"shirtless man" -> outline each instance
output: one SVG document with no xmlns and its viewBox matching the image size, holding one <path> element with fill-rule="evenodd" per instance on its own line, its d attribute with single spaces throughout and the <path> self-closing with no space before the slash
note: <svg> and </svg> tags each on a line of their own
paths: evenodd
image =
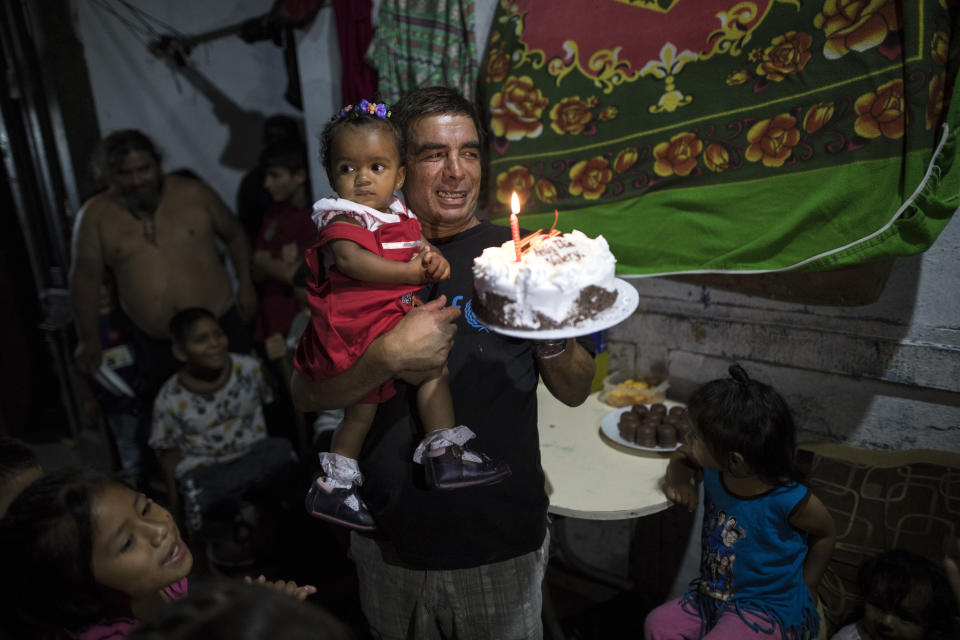
<svg viewBox="0 0 960 640">
<path fill-rule="evenodd" d="M 144 379 L 149 402 L 159 385 L 177 369 L 166 330 L 175 311 L 190 307 L 206 307 L 219 317 L 228 334 L 232 351 L 248 351 L 251 344 L 246 322 L 256 309 L 256 296 L 250 273 L 251 249 L 241 225 L 220 198 L 204 183 L 176 175 L 162 175 L 159 154 L 150 139 L 136 130 L 115 131 L 102 142 L 94 161 L 96 173 L 109 187 L 86 202 L 79 213 L 74 230 L 70 288 L 79 342 L 75 354 L 77 369 L 91 376 L 101 363 L 101 348 L 98 336 L 98 292 L 106 270 L 112 271 L 120 304 L 137 329 L 134 341 L 138 368 Z M 225 243 L 238 276 L 237 295 L 214 242 L 218 237 Z"/>
</svg>

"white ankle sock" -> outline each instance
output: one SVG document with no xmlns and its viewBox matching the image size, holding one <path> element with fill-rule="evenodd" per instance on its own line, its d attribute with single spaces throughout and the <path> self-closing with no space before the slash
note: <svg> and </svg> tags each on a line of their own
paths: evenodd
<svg viewBox="0 0 960 640">
<path fill-rule="evenodd" d="M 330 452 L 320 452 L 319 456 L 321 467 L 327 482 L 337 488 L 349 488 L 353 486 L 362 484 L 363 480 L 357 460 Z"/>
<path fill-rule="evenodd" d="M 464 425 L 455 427 L 429 432 L 421 441 L 414 453 L 413 458 L 414 462 L 422 464 L 423 455 L 428 451 L 436 450 L 448 446 L 457 445 L 463 447 L 465 443 L 477 435 Z M 463 459 L 480 464 L 483 460 L 472 452 L 464 451 Z"/>
</svg>

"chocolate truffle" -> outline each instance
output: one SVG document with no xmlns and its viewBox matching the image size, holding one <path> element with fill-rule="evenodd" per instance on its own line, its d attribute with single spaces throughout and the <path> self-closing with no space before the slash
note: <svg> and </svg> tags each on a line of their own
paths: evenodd
<svg viewBox="0 0 960 640">
<path fill-rule="evenodd" d="M 641 446 L 652 447 L 657 446 L 657 428 L 648 424 L 643 424 L 636 430 L 636 444 Z"/>
<path fill-rule="evenodd" d="M 647 420 L 642 422 L 638 427 L 638 429 L 648 429 L 652 430 L 655 434 L 656 430 L 660 427 L 660 422 L 655 420 L 651 420 Z"/>
<path fill-rule="evenodd" d="M 660 403 L 655 403 L 650 406 L 649 411 L 652 414 L 660 415 L 661 416 L 667 414 L 667 409 L 664 404 Z"/>
<path fill-rule="evenodd" d="M 672 424 L 664 423 L 657 429 L 656 436 L 658 446 L 665 447 L 675 447 L 677 443 L 677 430 Z"/>
<path fill-rule="evenodd" d="M 625 412 L 620 418 L 618 425 L 622 430 L 625 426 L 631 428 L 635 431 L 637 427 L 641 424 L 641 420 L 636 416 L 629 412 Z"/>
<path fill-rule="evenodd" d="M 624 440 L 631 442 L 635 439 L 637 429 L 641 422 L 639 417 L 629 411 L 625 411 L 620 414 L 618 425 L 619 433 Z"/>
</svg>

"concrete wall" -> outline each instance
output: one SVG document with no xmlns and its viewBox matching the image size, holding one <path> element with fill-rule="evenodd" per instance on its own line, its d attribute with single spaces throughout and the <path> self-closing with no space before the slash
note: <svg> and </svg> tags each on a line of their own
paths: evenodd
<svg viewBox="0 0 960 640">
<path fill-rule="evenodd" d="M 755 377 L 773 385 L 785 396 L 794 411 L 801 439 L 841 441 L 871 448 L 927 448 L 960 451 L 960 219 L 954 218 L 932 247 L 922 255 L 896 260 L 883 292 L 873 304 L 852 307 L 814 306 L 782 302 L 659 278 L 631 279 L 641 295 L 638 313 L 610 331 L 612 369 L 635 367 L 641 371 L 664 366 L 670 373 L 674 395 L 683 400 L 697 384 L 726 375 L 727 365 L 737 360 Z"/>
</svg>

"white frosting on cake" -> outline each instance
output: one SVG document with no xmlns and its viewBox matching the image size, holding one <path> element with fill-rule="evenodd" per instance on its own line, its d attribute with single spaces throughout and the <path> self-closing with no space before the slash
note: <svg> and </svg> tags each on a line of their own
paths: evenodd
<svg viewBox="0 0 960 640">
<path fill-rule="evenodd" d="M 576 306 L 581 291 L 590 284 L 615 292 L 615 259 L 602 235 L 592 239 L 575 230 L 569 233 L 534 241 L 533 245 L 517 261 L 513 242 L 509 241 L 500 246 L 488 248 L 473 262 L 474 287 L 483 304 L 488 293 L 493 293 L 512 301 L 503 308 L 510 325 L 519 327 L 540 328 L 537 312 L 562 325 L 581 311 Z"/>
</svg>

